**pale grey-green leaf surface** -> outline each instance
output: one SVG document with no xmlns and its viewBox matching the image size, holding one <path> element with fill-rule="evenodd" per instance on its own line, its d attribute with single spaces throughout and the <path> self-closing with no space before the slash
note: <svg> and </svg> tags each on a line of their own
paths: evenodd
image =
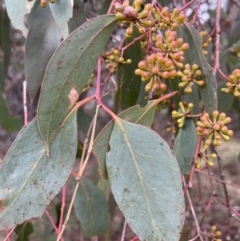
<svg viewBox="0 0 240 241">
<path fill-rule="evenodd" d="M 77 100 L 81 92 L 85 86 L 96 65 L 97 60 L 109 39 L 112 32 L 116 24 L 115 15 L 108 15 L 106 16 L 101 16 L 90 20 L 78 28 L 64 41 L 60 45 L 55 52 L 48 65 L 41 91 L 41 94 L 38 109 L 38 123 L 40 132 L 47 146 L 49 146 L 60 126 Z"/>
<path fill-rule="evenodd" d="M 189 45 L 189 49 L 185 52 L 185 63 L 187 63 L 192 64 L 190 65 L 196 64 L 198 65 L 203 74 L 203 79 L 205 83 L 203 87 L 199 87 L 199 89 L 206 111 L 210 114 L 215 110 L 217 109 L 217 103 L 216 80 L 214 74 L 213 76 L 212 68 L 208 63 L 204 55 L 203 55 L 201 38 L 198 32 L 194 29 L 192 25 L 188 23 L 183 23 L 185 24 L 180 25 L 178 29 L 178 37 L 182 37 Z"/>
<path fill-rule="evenodd" d="M 69 19 L 72 18 L 73 12 L 73 0 L 56 0 L 54 4 L 49 4 L 53 17 L 57 25 L 61 32 L 64 39 L 67 38 L 67 37 L 69 33 L 68 24 Z"/>
<path fill-rule="evenodd" d="M 93 152 L 97 159 L 99 166 L 99 170 L 101 175 L 104 179 L 108 179 L 108 176 L 106 166 L 106 154 L 109 150 L 109 146 L 108 146 L 111 133 L 113 129 L 114 123 L 113 121 L 110 121 L 103 129 L 97 137 L 94 142 L 93 148 Z M 125 120 L 135 123 L 141 124 L 150 127 L 153 121 L 154 117 L 154 116 L 158 102 L 156 101 L 150 101 L 146 106 L 142 108 L 138 105 L 131 107 L 128 109 L 124 111 L 119 114 L 119 117 Z"/>
<path fill-rule="evenodd" d="M 176 157 L 177 160 L 182 174 L 188 174 L 191 168 L 192 163 L 194 154 L 196 148 L 197 140 L 197 136 L 195 126 L 192 120 L 190 119 L 186 119 L 183 128 L 179 128 L 179 130 L 176 138 L 174 143 L 173 152 Z"/>
<path fill-rule="evenodd" d="M 32 7 L 33 7 L 34 1 L 30 2 L 29 2 L 26 0 L 5 0 L 6 7 L 8 14 L 9 17 L 13 26 L 17 29 L 21 30 L 24 36 L 26 37 L 27 35 L 28 30 L 27 29 L 25 26 L 24 21 L 24 16 L 30 12 Z"/>
<path fill-rule="evenodd" d="M 45 70 L 50 59 L 53 53 L 57 47 L 61 42 L 62 37 L 60 32 L 53 18 L 48 4 L 45 9 L 39 5 L 33 13 L 31 20 L 29 31 L 26 41 L 25 62 L 25 69 L 27 84 L 28 92 L 32 100 L 33 100 L 44 78 Z"/>
<path fill-rule="evenodd" d="M 108 204 L 104 195 L 100 189 L 90 181 L 86 178 L 82 178 L 80 182 L 79 186 L 74 203 L 74 208 L 75 214 L 77 218 L 80 222 L 81 227 L 87 236 L 92 236 L 103 235 L 106 230 L 108 226 L 109 222 Z"/>
<path fill-rule="evenodd" d="M 69 30 L 70 33 L 76 29 L 78 27 L 83 24 L 86 20 L 86 13 L 85 11 L 83 2 L 80 0 L 74 0 L 73 9 L 73 17 L 69 20 L 68 24 Z"/>
<path fill-rule="evenodd" d="M 69 118 L 59 132 L 51 146 L 51 156 L 48 158 L 44 142 L 38 131 L 37 121 L 35 120 L 26 125 L 20 132 L 3 161 L 0 171 L 0 230 L 6 229 L 10 229 L 16 225 L 22 223 L 26 220 L 41 216 L 50 202 L 60 190 L 65 183 L 71 172 L 75 159 L 77 147 L 77 136 L 76 111 Z"/>
<path fill-rule="evenodd" d="M 107 168 L 113 194 L 115 199 L 127 222 L 131 228 L 139 237 L 141 241 L 147 241 L 166 240 L 177 241 L 179 240 L 184 221 L 184 198 L 182 188 L 180 171 L 176 160 L 167 144 L 157 133 L 146 127 L 138 124 L 127 122 L 123 120 L 117 119 L 112 132 L 110 140 L 110 150 L 107 154 L 106 159 Z"/>
</svg>

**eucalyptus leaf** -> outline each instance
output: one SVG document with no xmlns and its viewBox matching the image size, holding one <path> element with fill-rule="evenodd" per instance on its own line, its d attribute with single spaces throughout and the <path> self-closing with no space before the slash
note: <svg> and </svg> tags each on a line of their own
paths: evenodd
<svg viewBox="0 0 240 241">
<path fill-rule="evenodd" d="M 5 0 L 5 3 L 8 15 L 10 19 L 13 26 L 17 29 L 21 30 L 25 38 L 27 36 L 27 32 L 28 32 L 27 28 L 25 27 L 24 20 L 25 15 L 29 13 L 31 10 L 34 4 L 34 1 L 28 2 L 30 1 L 22 0 Z"/>
<path fill-rule="evenodd" d="M 185 43 L 186 41 L 189 45 L 189 49 L 185 52 L 185 63 L 196 64 L 198 65 L 200 70 L 201 70 L 203 75 L 203 79 L 205 82 L 204 86 L 200 87 L 199 88 L 200 94 L 206 110 L 211 115 L 213 111 L 217 109 L 217 104 L 216 81 L 215 77 L 212 72 L 212 68 L 208 63 L 204 55 L 203 56 L 202 43 L 201 38 L 198 32 L 194 29 L 192 25 L 187 22 L 179 26 L 178 33 L 178 37 L 182 37 Z"/>
<path fill-rule="evenodd" d="M 84 5 L 81 0 L 74 0 L 73 11 L 73 17 L 69 20 L 68 25 L 70 34 L 72 32 L 86 21 L 86 13 L 84 7 Z"/>
<path fill-rule="evenodd" d="M 1 47 L 4 54 L 3 58 L 4 68 L 5 75 L 7 74 L 7 70 L 10 62 L 11 49 L 11 45 L 10 28 L 10 21 L 7 15 L 6 11 L 2 11 L 4 10 L 0 11 L 0 47 Z"/>
<path fill-rule="evenodd" d="M 0 117 L 1 115 L 0 122 L 0 126 L 6 130 L 10 132 L 15 131 L 17 131 L 21 129 L 23 122 L 22 124 L 22 119 L 19 117 L 15 117 L 10 114 L 6 104 L 6 102 L 1 93 L 0 94 Z"/>
<path fill-rule="evenodd" d="M 108 204 L 104 195 L 100 189 L 90 181 L 85 178 L 81 178 L 81 179 L 74 203 L 74 208 L 75 214 L 80 223 L 85 235 L 92 236 L 103 235 L 106 230 L 108 226 L 109 221 Z"/>
<path fill-rule="evenodd" d="M 156 133 L 147 127 L 137 124 L 124 121 L 120 119 L 116 119 L 110 140 L 110 150 L 107 154 L 106 159 L 106 163 L 112 191 L 115 199 L 127 222 L 133 231 L 142 240 L 150 241 L 163 240 L 179 241 L 180 236 L 184 221 L 184 197 L 182 188 L 180 171 L 176 160 L 166 142 Z"/>
<path fill-rule="evenodd" d="M 223 84 L 219 85 L 218 88 L 218 108 L 219 112 L 223 112 L 227 114 L 229 113 L 232 108 L 234 100 L 234 96 L 229 93 L 225 93 L 221 92 L 221 89 L 226 87 L 224 82 Z"/>
<path fill-rule="evenodd" d="M 49 148 L 51 142 L 71 109 L 78 99 L 79 96 L 86 84 L 95 67 L 97 61 L 110 37 L 111 34 L 116 24 L 116 17 L 113 15 L 107 15 L 94 18 L 90 20 L 78 28 L 64 41 L 60 45 L 55 52 L 50 61 L 47 68 L 42 87 L 41 92 L 38 109 L 38 123 L 40 132 L 46 144 L 47 148 Z"/>
<path fill-rule="evenodd" d="M 111 121 L 107 124 L 97 137 L 94 142 L 93 148 L 93 152 L 97 159 L 99 166 L 99 170 L 101 175 L 104 179 L 108 179 L 108 176 L 106 166 L 106 155 L 109 150 L 109 141 L 111 133 L 113 129 L 114 123 L 113 119 L 112 121 Z M 153 121 L 154 117 L 154 116 L 158 102 L 156 101 L 150 101 L 146 106 L 142 108 L 138 105 L 132 107 L 124 111 L 119 114 L 119 117 L 125 120 L 135 123 L 141 124 L 150 127 Z"/>
<path fill-rule="evenodd" d="M 195 126 L 192 120 L 190 119 L 186 119 L 183 128 L 179 128 L 179 130 L 176 138 L 174 144 L 173 150 L 173 154 L 175 155 L 179 165 L 182 174 L 188 174 L 191 168 L 194 154 L 196 148 L 197 140 L 197 136 Z"/>
<path fill-rule="evenodd" d="M 49 4 L 53 17 L 64 39 L 67 38 L 68 34 L 69 34 L 68 23 L 69 19 L 72 18 L 73 12 L 72 0 L 58 0 L 53 4 Z"/>
<path fill-rule="evenodd" d="M 75 159 L 77 144 L 77 136 L 76 113 L 75 111 L 65 123 L 54 140 L 51 146 L 51 156 L 48 157 L 44 142 L 38 131 L 37 121 L 35 120 L 29 123 L 21 130 L 2 163 L 0 171 L 0 198 L 1 202 L 0 223 L 0 230 L 9 229 L 13 228 L 15 225 L 20 224 L 29 219 L 41 216 L 51 201 L 60 190 L 66 182 L 71 172 Z"/>
<path fill-rule="evenodd" d="M 123 56 L 125 61 L 129 59 L 131 59 L 132 63 L 130 64 L 124 64 L 120 65 L 117 71 L 118 90 L 117 91 L 115 101 L 115 105 L 120 105 L 120 107 L 124 110 L 136 104 L 138 98 L 141 85 L 142 82 L 140 76 L 136 75 L 133 71 L 138 68 L 138 64 L 140 61 L 142 57 L 142 51 L 140 43 L 140 40 L 125 50 Z M 139 35 L 137 30 L 135 28 L 132 37 L 126 39 L 125 44 L 126 45 L 133 41 Z"/>
<path fill-rule="evenodd" d="M 29 241 L 29 235 L 34 232 L 34 231 L 32 223 L 28 222 L 26 222 L 22 224 L 17 226 L 15 230 L 15 232 L 16 232 L 18 236 L 16 240 L 17 241 Z"/>
<path fill-rule="evenodd" d="M 28 92 L 32 100 L 33 100 L 37 93 L 39 88 L 42 83 L 47 65 L 52 55 L 57 47 L 61 42 L 62 37 L 60 32 L 53 18 L 48 4 L 45 9 L 39 5 L 36 10 L 32 13 L 33 15 L 31 18 L 31 23 L 26 41 L 25 62 L 25 69 L 27 84 Z"/>
</svg>

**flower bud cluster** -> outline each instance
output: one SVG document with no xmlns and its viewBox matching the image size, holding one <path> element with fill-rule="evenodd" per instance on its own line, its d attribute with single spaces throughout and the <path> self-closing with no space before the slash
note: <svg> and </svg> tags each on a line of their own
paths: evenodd
<svg viewBox="0 0 240 241">
<path fill-rule="evenodd" d="M 197 126 L 196 131 L 197 129 L 197 134 L 206 138 L 205 143 L 205 147 L 214 144 L 212 145 L 217 146 L 221 145 L 221 139 L 228 141 L 233 134 L 233 131 L 228 129 L 225 125 L 231 122 L 231 118 L 230 117 L 226 117 L 226 113 L 219 113 L 219 111 L 215 110 L 212 114 L 212 118 L 210 118 L 209 114 L 205 113 L 200 117 L 200 121 L 197 122 Z"/>
<path fill-rule="evenodd" d="M 133 32 L 133 26 L 136 25 L 138 29 L 141 34 L 145 33 L 146 29 L 146 28 L 151 27 L 155 24 L 154 23 L 150 18 L 152 8 L 152 4 L 147 4 L 145 5 L 143 10 L 141 10 L 141 5 L 143 4 L 143 0 L 136 0 L 134 1 L 132 6 L 130 6 L 129 0 L 124 0 L 122 4 L 117 2 L 114 6 L 117 13 L 116 14 L 116 18 L 121 21 L 124 22 L 130 22 L 130 26 L 126 29 L 126 37 L 131 37 L 131 36 Z"/>
<path fill-rule="evenodd" d="M 227 83 L 226 84 L 226 88 L 222 88 L 221 91 L 224 93 L 230 93 L 235 97 L 240 98 L 240 69 L 235 69 L 229 77 L 229 79 Z"/>
<path fill-rule="evenodd" d="M 230 49 L 230 51 L 236 54 L 239 59 L 240 57 L 240 51 L 239 44 L 233 44 L 233 45 Z"/>
<path fill-rule="evenodd" d="M 184 102 L 179 102 L 179 104 L 180 108 L 178 112 L 174 110 L 173 112 L 172 110 L 172 117 L 174 118 L 178 118 L 177 123 L 178 123 L 178 127 L 181 128 L 183 127 L 185 122 L 185 118 L 189 116 L 192 110 L 194 105 L 192 103 L 186 104 L 182 103 Z"/>
<path fill-rule="evenodd" d="M 110 51 L 106 52 L 106 54 L 102 57 L 104 58 L 106 63 L 106 66 L 112 74 L 113 73 L 117 70 L 118 65 L 123 64 L 130 64 L 132 63 L 131 59 L 124 60 L 123 56 L 122 58 L 121 55 L 121 54 L 119 50 L 112 48 Z"/>
<path fill-rule="evenodd" d="M 172 60 L 174 64 L 177 68 L 181 69 L 183 68 L 184 56 L 184 51 L 188 49 L 189 49 L 189 44 L 184 42 L 183 38 L 180 38 L 176 39 L 177 34 L 176 31 L 172 31 L 168 29 L 165 33 L 165 40 L 162 35 L 158 34 L 156 37 L 156 46 L 164 55 L 165 56 Z"/>
<path fill-rule="evenodd" d="M 199 152 L 195 163 L 195 166 L 198 170 L 201 166 L 202 161 L 203 161 L 210 167 L 212 167 L 214 165 L 212 161 L 209 159 L 214 159 L 218 156 L 214 153 L 208 154 L 206 152 L 206 147 L 204 148 Z"/>
<path fill-rule="evenodd" d="M 44 9 L 46 7 L 47 3 L 47 1 L 48 1 L 53 4 L 55 3 L 55 0 L 44 0 L 40 0 L 40 4 Z M 32 0 L 26 0 L 29 2 L 34 1 Z"/>
<path fill-rule="evenodd" d="M 177 29 L 179 26 L 179 24 L 183 23 L 185 20 L 186 22 L 186 16 L 185 18 L 184 14 L 180 13 L 179 9 L 175 8 L 173 9 L 172 13 L 170 13 L 168 7 L 160 8 L 162 7 L 157 6 L 152 9 L 152 19 L 154 20 L 155 24 L 153 31 L 159 29 L 165 29 L 167 28 L 173 30 Z"/>
<path fill-rule="evenodd" d="M 212 38 L 210 37 L 208 37 L 208 33 L 206 31 L 202 31 L 199 33 L 201 38 L 202 38 L 202 44 L 203 54 L 206 56 L 208 53 L 207 49 L 208 45 L 212 40 Z"/>
<path fill-rule="evenodd" d="M 172 61 L 168 58 L 164 57 L 162 53 L 156 53 L 149 55 L 146 59 L 139 62 L 138 65 L 138 69 L 134 70 L 136 75 L 141 75 L 141 76 L 142 81 L 145 81 L 150 80 L 148 84 L 146 85 L 145 89 L 148 93 L 153 88 L 158 90 L 159 89 L 163 91 L 166 91 L 167 87 L 162 81 L 162 79 L 170 79 L 175 77 L 177 73 L 174 66 Z"/>
<path fill-rule="evenodd" d="M 211 233 L 212 241 L 222 241 L 222 239 L 220 239 L 221 235 L 222 235 L 221 231 L 218 231 L 216 226 L 214 224 L 211 228 Z"/>
<path fill-rule="evenodd" d="M 178 86 L 181 88 L 185 87 L 184 92 L 187 93 L 192 93 L 192 87 L 194 83 L 198 85 L 199 86 L 203 86 L 205 81 L 201 80 L 202 73 L 201 70 L 198 69 L 198 65 L 197 64 L 193 64 L 191 67 L 190 64 L 186 64 L 184 70 L 182 71 L 178 71 L 177 74 L 180 78 L 180 82 L 181 81 Z"/>
</svg>

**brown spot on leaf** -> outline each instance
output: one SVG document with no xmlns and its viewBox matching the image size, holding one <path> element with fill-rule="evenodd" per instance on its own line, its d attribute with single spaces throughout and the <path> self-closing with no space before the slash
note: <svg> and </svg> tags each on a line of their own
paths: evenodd
<svg viewBox="0 0 240 241">
<path fill-rule="evenodd" d="M 79 94 L 75 88 L 76 87 L 72 87 L 72 88 L 68 96 L 68 97 L 70 101 L 70 107 L 72 107 L 76 102 L 78 100 Z"/>
</svg>

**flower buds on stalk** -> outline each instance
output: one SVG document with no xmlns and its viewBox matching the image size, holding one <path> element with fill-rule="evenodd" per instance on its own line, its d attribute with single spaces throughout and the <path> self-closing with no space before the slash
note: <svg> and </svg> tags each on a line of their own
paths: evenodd
<svg viewBox="0 0 240 241">
<path fill-rule="evenodd" d="M 176 71 L 172 61 L 166 57 L 165 57 L 160 53 L 156 54 L 152 54 L 146 57 L 146 59 L 139 62 L 138 66 L 139 68 L 135 70 L 135 74 L 137 75 L 141 75 L 141 77 L 142 81 L 146 81 L 150 79 L 149 83 L 147 84 L 145 88 L 146 92 L 150 92 L 152 88 L 157 89 L 161 89 L 159 90 L 165 91 L 167 87 L 166 86 L 162 81 L 162 79 L 170 79 L 175 77 L 176 75 Z"/>
<path fill-rule="evenodd" d="M 119 65 L 124 64 L 130 64 L 132 63 L 131 59 L 124 60 L 123 56 L 122 58 L 121 55 L 121 54 L 119 50 L 113 48 L 102 57 L 104 58 L 106 63 L 106 67 L 108 68 L 111 73 L 114 73 Z"/>
<path fill-rule="evenodd" d="M 203 86 L 205 81 L 201 80 L 202 73 L 201 70 L 198 69 L 198 65 L 194 64 L 195 65 L 190 66 L 190 64 L 186 64 L 184 70 L 182 71 L 178 71 L 177 74 L 180 78 L 181 81 L 178 86 L 181 88 L 185 87 L 184 92 L 187 93 L 192 93 L 192 86 L 194 83 L 198 85 L 199 86 Z"/>
<path fill-rule="evenodd" d="M 174 64 L 177 68 L 181 69 L 183 68 L 184 56 L 184 51 L 188 49 L 189 48 L 189 44 L 188 43 L 184 43 L 182 38 L 180 38 L 176 39 L 176 31 L 167 30 L 165 33 L 166 39 L 163 39 L 163 36 L 159 34 L 156 37 L 156 46 L 163 54 L 165 56 L 172 60 Z"/>
<path fill-rule="evenodd" d="M 229 76 L 229 79 L 227 83 L 226 84 L 226 88 L 222 88 L 221 91 L 224 93 L 229 93 L 233 95 L 235 97 L 239 99 L 240 99 L 240 69 L 236 69 L 231 73 L 233 74 Z"/>
<path fill-rule="evenodd" d="M 183 127 L 185 122 L 185 118 L 189 116 L 192 110 L 194 105 L 192 103 L 186 104 L 182 103 L 184 102 L 179 102 L 180 110 L 178 111 L 172 111 L 172 117 L 174 118 L 178 118 L 177 123 L 178 123 L 178 127 L 181 128 Z"/>
<path fill-rule="evenodd" d="M 200 121 L 197 122 L 197 126 L 196 131 L 197 129 L 197 134 L 206 138 L 205 143 L 205 147 L 206 147 L 212 144 L 215 146 L 217 146 L 221 145 L 221 139 L 228 141 L 233 134 L 233 131 L 228 129 L 225 125 L 231 122 L 231 118 L 230 117 L 226 117 L 226 113 L 219 113 L 217 110 L 212 112 L 212 118 L 210 118 L 209 114 L 205 113 L 201 116 Z"/>
</svg>

